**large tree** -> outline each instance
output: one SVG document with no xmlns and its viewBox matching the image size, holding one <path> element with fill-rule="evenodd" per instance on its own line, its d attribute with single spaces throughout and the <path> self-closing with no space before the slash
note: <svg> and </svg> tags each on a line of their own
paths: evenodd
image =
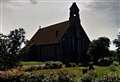
<svg viewBox="0 0 120 82">
<path fill-rule="evenodd" d="M 17 65 L 19 61 L 18 62 L 18 57 L 20 54 L 19 53 L 21 49 L 22 44 L 25 40 L 25 33 L 24 29 L 20 28 L 18 29 L 16 29 L 10 32 L 10 34 L 6 35 L 0 34 L 0 69 L 5 69 L 13 67 Z"/>
<path fill-rule="evenodd" d="M 117 48 L 117 52 L 120 52 L 120 32 L 117 36 L 117 40 L 116 38 L 113 42 L 115 44 Z"/>
<path fill-rule="evenodd" d="M 116 39 L 112 42 L 116 45 L 117 49 L 116 49 L 118 61 L 120 62 L 120 32 L 117 36 L 117 39 Z"/>
<path fill-rule="evenodd" d="M 102 58 L 110 56 L 109 55 L 109 50 L 110 40 L 106 37 L 101 37 L 96 40 L 93 40 L 89 46 L 88 51 L 89 52 L 87 52 L 93 62 L 98 62 L 98 60 Z"/>
</svg>

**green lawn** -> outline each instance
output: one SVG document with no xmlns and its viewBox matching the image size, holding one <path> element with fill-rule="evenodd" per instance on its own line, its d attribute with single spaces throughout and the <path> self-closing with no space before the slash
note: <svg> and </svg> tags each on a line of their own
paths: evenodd
<svg viewBox="0 0 120 82">
<path fill-rule="evenodd" d="M 21 61 L 20 64 L 25 65 L 36 65 L 45 63 L 45 62 L 33 61 Z"/>
<path fill-rule="evenodd" d="M 96 72 L 99 77 L 104 76 L 102 75 L 107 74 L 111 72 L 116 72 L 120 77 L 120 65 L 118 66 L 105 66 L 107 67 L 99 66 L 94 67 L 96 68 Z"/>
<path fill-rule="evenodd" d="M 116 73 L 120 75 L 120 65 L 118 66 L 94 66 L 96 71 L 96 74 L 99 76 L 103 76 L 103 74 L 109 73 L 115 70 L 115 72 L 118 72 Z M 82 74 L 82 69 L 86 68 L 88 67 L 83 67 L 79 66 L 81 67 L 73 67 L 65 68 L 57 69 L 50 69 L 38 70 L 36 70 L 40 72 L 44 71 L 45 72 L 46 70 L 46 73 L 49 73 L 49 71 L 53 71 L 54 70 L 54 72 L 55 72 L 59 71 L 64 70 L 68 72 L 73 73 L 76 75 L 77 75 L 81 76 Z M 29 65 L 30 66 L 34 65 L 38 65 L 46 63 L 46 62 L 30 61 L 25 62 L 27 61 L 25 61 L 21 61 L 23 62 L 19 62 L 24 66 L 22 67 Z M 36 71 L 35 69 L 34 71 Z"/>
<path fill-rule="evenodd" d="M 59 69 L 35 69 L 34 71 L 34 69 L 30 71 L 27 71 L 23 70 L 23 69 L 29 69 L 30 68 L 31 70 L 32 65 L 34 68 L 34 65 L 38 65 L 46 63 L 47 62 L 43 62 L 31 61 L 27 62 L 24 61 L 20 62 L 23 66 L 19 69 L 22 69 L 22 70 L 21 72 L 23 73 L 27 73 L 28 72 L 32 73 L 36 75 L 44 75 L 49 76 L 50 74 L 59 75 L 61 73 L 67 73 L 74 76 L 74 78 L 73 78 L 75 82 L 76 82 L 83 76 L 82 71 L 84 69 L 89 68 L 87 67 L 78 66 L 76 67 L 66 67 L 68 68 L 64 67 Z M 110 65 L 112 66 L 94 66 L 95 68 L 96 73 L 97 77 L 103 77 L 105 73 L 106 74 L 109 74 L 111 72 L 116 72 L 120 77 L 120 65 L 116 66 Z"/>
</svg>

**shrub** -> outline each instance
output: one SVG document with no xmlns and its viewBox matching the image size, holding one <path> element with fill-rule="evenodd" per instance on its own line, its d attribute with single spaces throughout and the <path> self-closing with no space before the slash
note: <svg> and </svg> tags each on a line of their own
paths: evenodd
<svg viewBox="0 0 120 82">
<path fill-rule="evenodd" d="M 30 71 L 28 72 L 33 71 L 46 69 L 49 69 L 49 65 L 48 67 L 46 64 L 43 64 L 39 65 L 34 65 L 28 66 L 30 65 L 22 67 L 23 69 L 23 71 Z"/>
<path fill-rule="evenodd" d="M 119 62 L 115 61 L 114 60 L 112 64 L 115 66 L 118 66 L 119 64 Z"/>
<path fill-rule="evenodd" d="M 47 69 L 55 69 L 62 68 L 63 64 L 60 62 L 47 62 L 44 68 Z"/>
<path fill-rule="evenodd" d="M 64 66 L 68 67 L 76 67 L 78 65 L 75 63 L 69 63 Z"/>
<path fill-rule="evenodd" d="M 50 73 L 49 75 L 39 74 L 34 73 L 30 72 L 24 72 L 24 73 L 20 75 L 16 75 L 12 76 L 11 75 L 6 78 L 2 78 L 1 77 L 0 82 L 73 82 L 73 78 L 72 80 L 73 76 L 65 72 L 64 74 L 64 72 L 60 72 L 59 74 Z"/>
<path fill-rule="evenodd" d="M 72 78 L 68 77 L 70 76 L 64 75 L 60 75 L 58 78 L 58 82 L 73 82 Z"/>
<path fill-rule="evenodd" d="M 48 62 L 45 64 L 37 65 L 33 65 L 29 66 L 28 64 L 28 66 L 24 66 L 23 69 L 25 71 L 30 71 L 28 72 L 32 71 L 46 69 L 58 69 L 63 67 L 63 64 L 60 62 Z"/>
<path fill-rule="evenodd" d="M 91 76 L 87 74 L 86 74 L 81 78 L 80 82 L 91 82 L 92 80 L 92 76 Z"/>
<path fill-rule="evenodd" d="M 28 72 L 35 70 L 35 67 L 33 66 L 29 66 L 25 68 L 24 67 L 24 71 L 30 71 Z"/>
<path fill-rule="evenodd" d="M 117 71 L 117 67 L 114 65 L 112 65 L 109 67 L 110 71 L 114 72 Z"/>
<path fill-rule="evenodd" d="M 74 82 L 72 78 L 75 76 L 73 75 L 71 75 L 66 72 L 67 73 L 61 72 L 58 76 L 58 82 Z"/>
<path fill-rule="evenodd" d="M 112 64 L 113 60 L 112 62 L 111 58 L 101 58 L 99 59 L 97 64 L 101 66 L 110 66 L 108 65 Z"/>
<path fill-rule="evenodd" d="M 90 70 L 87 72 L 81 77 L 80 82 L 93 82 L 91 81 L 95 80 L 96 76 L 96 74 L 95 70 Z"/>
<path fill-rule="evenodd" d="M 82 73 L 84 74 L 87 73 L 88 69 L 82 69 Z"/>
</svg>

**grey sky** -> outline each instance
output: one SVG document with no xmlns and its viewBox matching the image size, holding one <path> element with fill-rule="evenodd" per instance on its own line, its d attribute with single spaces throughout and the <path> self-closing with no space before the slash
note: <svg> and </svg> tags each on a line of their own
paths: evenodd
<svg viewBox="0 0 120 82">
<path fill-rule="evenodd" d="M 21 27 L 25 29 L 27 38 L 30 39 L 33 35 L 39 28 L 39 26 L 43 27 L 60 22 L 64 21 L 69 19 L 69 7 L 73 4 L 71 3 L 76 2 L 80 10 L 80 14 L 82 25 L 88 35 L 91 40 L 96 39 L 99 37 L 104 36 L 108 37 L 112 40 L 111 41 L 115 38 L 118 33 L 118 29 L 120 28 L 120 0 L 0 0 L 0 20 L 0 32 L 7 34 L 10 30 Z"/>
</svg>

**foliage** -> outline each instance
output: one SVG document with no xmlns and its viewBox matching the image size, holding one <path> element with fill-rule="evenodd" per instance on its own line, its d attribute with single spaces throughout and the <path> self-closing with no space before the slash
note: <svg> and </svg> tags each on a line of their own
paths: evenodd
<svg viewBox="0 0 120 82">
<path fill-rule="evenodd" d="M 116 56 L 118 56 L 116 52 L 117 51 L 110 50 L 110 54 L 111 60 L 116 61 L 118 61 L 118 57 Z"/>
<path fill-rule="evenodd" d="M 20 53 L 18 52 L 20 52 L 22 43 L 25 41 L 25 33 L 24 29 L 21 28 L 17 29 L 16 29 L 10 32 L 10 34 L 6 35 L 0 34 L 0 69 L 6 70 L 5 69 L 13 67 L 17 65 L 18 63 L 18 57 Z"/>
<path fill-rule="evenodd" d="M 88 55 L 92 58 L 90 59 L 96 63 L 97 63 L 100 58 L 109 57 L 109 48 L 110 40 L 108 38 L 104 37 L 101 37 L 96 40 L 93 40 L 90 45 L 88 49 L 88 53 L 87 51 Z"/>
<path fill-rule="evenodd" d="M 97 76 L 95 70 L 90 70 L 84 74 L 80 80 L 82 82 L 89 82 L 93 81 L 96 77 Z"/>
<path fill-rule="evenodd" d="M 97 82 L 120 82 L 120 78 L 118 74 L 115 72 L 111 72 L 107 74 L 105 74 L 100 78 L 98 78 Z"/>
<path fill-rule="evenodd" d="M 115 61 L 114 60 L 112 64 L 115 66 L 119 66 L 119 62 Z"/>
<path fill-rule="evenodd" d="M 30 72 L 24 72 L 24 73 L 20 75 L 8 76 L 8 78 L 1 78 L 1 81 L 4 82 L 2 81 L 13 82 L 74 82 L 72 78 L 74 77 L 74 76 L 64 71 L 65 72 L 62 71 L 60 72 L 58 73 L 60 74 L 57 74 L 49 73 L 49 75 L 41 74 Z"/>
<path fill-rule="evenodd" d="M 108 65 L 112 64 L 113 60 L 112 59 L 108 57 L 103 57 L 105 58 L 101 58 L 98 60 L 98 64 L 96 65 L 103 66 L 110 66 Z"/>
<path fill-rule="evenodd" d="M 119 37 L 112 42 L 116 45 L 118 53 L 120 50 L 120 33 L 116 36 Z"/>
<path fill-rule="evenodd" d="M 78 65 L 75 63 L 69 63 L 64 66 L 68 67 L 76 67 Z"/>
<path fill-rule="evenodd" d="M 89 82 L 91 80 L 92 80 L 91 82 L 119 82 L 120 76 L 120 66 L 113 66 L 114 65 L 110 66 L 95 66 L 95 70 L 89 70 L 84 74 L 82 74 L 82 70 L 86 68 L 87 69 L 89 68 L 83 67 L 72 67 L 68 68 L 54 69 L 50 69 L 34 70 L 30 71 L 20 70 L 24 68 L 24 66 L 23 66 L 19 68 L 18 67 L 16 68 L 11 69 L 7 71 L 2 71 L 2 75 L 0 70 L 0 82 L 78 82 L 79 79 L 79 82 Z M 107 78 L 105 81 L 104 77 L 108 77 Z M 115 67 L 115 71 L 113 70 L 114 68 Z M 112 77 L 112 81 L 110 81 L 111 79 Z M 116 80 L 114 79 L 115 77 L 116 79 Z M 28 64 L 27 66 L 29 66 Z"/>
<path fill-rule="evenodd" d="M 29 71 L 41 70 L 48 69 L 58 69 L 63 68 L 64 65 L 60 62 L 56 61 L 57 62 L 53 61 L 55 62 L 52 61 L 50 62 L 41 63 L 39 62 L 31 62 L 27 64 L 27 62 L 23 67 L 25 68 L 23 70 L 28 72 Z M 32 63 L 32 65 L 29 64 Z"/>
<path fill-rule="evenodd" d="M 45 66 L 46 66 L 47 69 L 55 69 L 62 68 L 63 64 L 64 63 L 60 62 L 56 61 L 57 62 L 53 61 L 55 62 L 47 62 Z"/>
<path fill-rule="evenodd" d="M 119 37 L 112 42 L 116 45 L 117 49 L 116 52 L 117 50 L 117 58 L 120 63 L 120 34 L 119 32 L 118 36 Z"/>
<path fill-rule="evenodd" d="M 111 69 L 109 70 L 113 72 L 117 71 L 117 67 L 114 65 L 110 65 L 109 69 Z"/>
</svg>

